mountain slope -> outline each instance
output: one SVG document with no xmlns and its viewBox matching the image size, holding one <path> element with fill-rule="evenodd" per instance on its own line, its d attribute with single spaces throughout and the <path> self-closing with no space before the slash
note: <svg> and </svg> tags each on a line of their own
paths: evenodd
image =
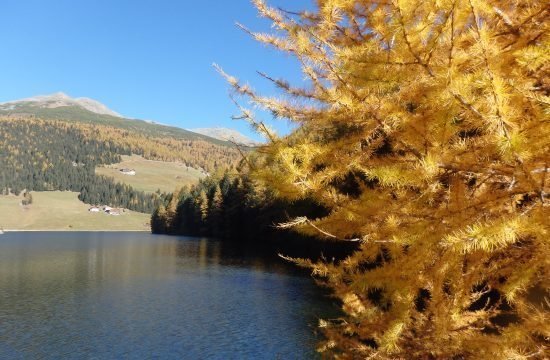
<svg viewBox="0 0 550 360">
<path fill-rule="evenodd" d="M 97 114 L 114 116 L 117 117 L 123 117 L 120 114 L 110 109 L 102 103 L 92 99 L 83 97 L 79 98 L 72 98 L 62 92 L 58 92 L 50 95 L 41 95 L 14 101 L 5 102 L 0 104 L 0 109 L 8 111 L 23 107 L 40 109 L 46 108 L 50 109 L 71 106 L 76 106 Z"/>
<path fill-rule="evenodd" d="M 237 131 L 233 129 L 218 127 L 213 128 L 202 128 L 190 129 L 190 131 L 211 137 L 219 140 L 226 141 L 230 141 L 239 144 L 249 146 L 257 146 L 259 143 Z"/>
<path fill-rule="evenodd" d="M 107 205 L 143 213 L 150 213 L 170 196 L 169 192 L 188 185 L 194 185 L 199 179 L 220 171 L 235 169 L 242 159 L 242 153 L 231 143 L 182 129 L 145 121 L 125 118 L 94 100 L 83 98 L 73 99 L 64 94 L 40 96 L 0 104 L 0 204 L 18 196 L 32 192 L 38 196 L 55 191 L 77 193 L 78 199 L 72 199 L 79 212 L 35 212 L 41 205 L 26 205 L 28 210 L 36 214 L 40 221 L 29 218 L 31 228 L 46 228 L 43 224 L 55 223 L 56 219 L 62 222 L 61 229 L 81 222 L 83 216 L 89 217 L 85 205 Z M 3 223 L 11 207 L 0 207 L 0 227 Z M 122 168 L 134 169 L 133 177 L 121 173 Z M 104 229 L 119 229 L 125 221 L 113 226 L 106 224 Z M 136 229 L 142 229 L 142 221 L 130 226 Z M 66 202 L 65 207 L 73 208 Z"/>
<path fill-rule="evenodd" d="M 232 143 L 176 127 L 158 124 L 153 122 L 136 119 L 125 118 L 98 102 L 88 98 L 71 98 L 62 92 L 49 95 L 42 95 L 24 99 L 0 103 L 0 116 L 23 117 L 34 117 L 47 120 L 60 120 L 110 126 L 131 131 L 135 131 L 144 135 L 158 137 L 169 137 L 181 140 L 201 140 L 218 145 L 233 147 Z"/>
</svg>

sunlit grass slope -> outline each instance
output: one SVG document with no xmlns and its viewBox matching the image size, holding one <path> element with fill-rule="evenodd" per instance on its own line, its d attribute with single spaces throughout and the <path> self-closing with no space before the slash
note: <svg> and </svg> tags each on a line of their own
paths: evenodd
<svg viewBox="0 0 550 360">
<path fill-rule="evenodd" d="M 136 155 L 128 156 L 123 155 L 121 163 L 96 168 L 96 173 L 114 178 L 116 182 L 121 182 L 132 186 L 137 190 L 148 192 L 154 192 L 158 189 L 165 192 L 172 192 L 177 188 L 187 185 L 197 183 L 200 178 L 204 176 L 200 171 L 186 166 L 180 163 L 148 160 Z M 124 168 L 136 170 L 136 175 L 131 176 L 123 174 L 119 170 Z"/>
<path fill-rule="evenodd" d="M 133 212 L 127 210 L 119 216 L 113 216 L 102 213 L 92 213 L 88 211 L 90 206 L 78 200 L 78 193 L 70 192 L 51 191 L 53 192 L 32 192 L 33 204 L 25 207 L 20 205 L 22 197 L 10 196 L 0 196 L 0 227 L 12 230 L 149 230 L 149 223 L 150 215 Z"/>
</svg>

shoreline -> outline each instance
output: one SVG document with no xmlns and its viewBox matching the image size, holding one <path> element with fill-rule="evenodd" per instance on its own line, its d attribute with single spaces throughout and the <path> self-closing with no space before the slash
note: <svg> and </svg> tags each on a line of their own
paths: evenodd
<svg viewBox="0 0 550 360">
<path fill-rule="evenodd" d="M 45 230 L 35 229 L 30 230 L 28 229 L 4 229 L 2 230 L 4 234 L 8 233 L 19 232 L 152 232 L 149 230 L 110 230 L 106 229 L 94 230 L 85 230 L 79 229 L 81 230 L 75 229 L 76 230 L 68 229 L 49 229 Z"/>
</svg>

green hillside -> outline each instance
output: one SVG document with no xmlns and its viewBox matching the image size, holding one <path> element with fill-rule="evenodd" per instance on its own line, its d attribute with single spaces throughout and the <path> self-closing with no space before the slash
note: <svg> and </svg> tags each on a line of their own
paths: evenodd
<svg viewBox="0 0 550 360">
<path fill-rule="evenodd" d="M 0 116 L 13 116 L 34 117 L 42 119 L 59 120 L 74 122 L 80 122 L 90 124 L 99 124 L 137 132 L 143 134 L 156 137 L 170 137 L 181 140 L 203 140 L 217 145 L 228 146 L 234 146 L 230 142 L 224 141 L 175 127 L 158 124 L 142 120 L 122 118 L 109 115 L 99 114 L 92 112 L 77 106 L 65 106 L 53 108 L 45 108 L 37 106 L 30 102 L 25 103 L 17 103 L 17 106 L 9 110 L 0 110 Z"/>
</svg>

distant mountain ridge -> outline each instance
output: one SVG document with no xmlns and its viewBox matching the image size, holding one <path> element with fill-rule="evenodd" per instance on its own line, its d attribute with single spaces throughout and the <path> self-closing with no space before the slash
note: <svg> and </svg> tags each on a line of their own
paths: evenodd
<svg viewBox="0 0 550 360">
<path fill-rule="evenodd" d="M 260 144 L 260 143 L 250 138 L 235 130 L 227 128 L 219 127 L 215 127 L 213 128 L 204 128 L 188 129 L 190 131 L 211 137 L 219 140 L 226 141 L 230 141 L 239 144 L 249 146 L 256 146 Z"/>
<path fill-rule="evenodd" d="M 15 116 L 32 116 L 43 119 L 52 119 L 112 126 L 142 133 L 152 136 L 167 136 L 185 140 L 202 140 L 225 146 L 233 146 L 231 142 L 249 146 L 254 146 L 259 144 L 236 130 L 218 127 L 188 130 L 173 126 L 163 124 L 150 120 L 129 119 L 110 109 L 105 105 L 93 99 L 84 97 L 73 98 L 61 91 L 53 94 L 36 96 L 28 98 L 0 103 L 0 115 Z"/>
<path fill-rule="evenodd" d="M 48 108 L 50 109 L 71 106 L 76 106 L 97 114 L 114 116 L 122 118 L 123 116 L 97 101 L 90 98 L 83 97 L 77 98 L 72 98 L 63 92 L 60 92 L 48 95 L 41 95 L 28 98 L 0 103 L 0 110 L 10 111 L 26 105 L 27 107 Z"/>
</svg>

